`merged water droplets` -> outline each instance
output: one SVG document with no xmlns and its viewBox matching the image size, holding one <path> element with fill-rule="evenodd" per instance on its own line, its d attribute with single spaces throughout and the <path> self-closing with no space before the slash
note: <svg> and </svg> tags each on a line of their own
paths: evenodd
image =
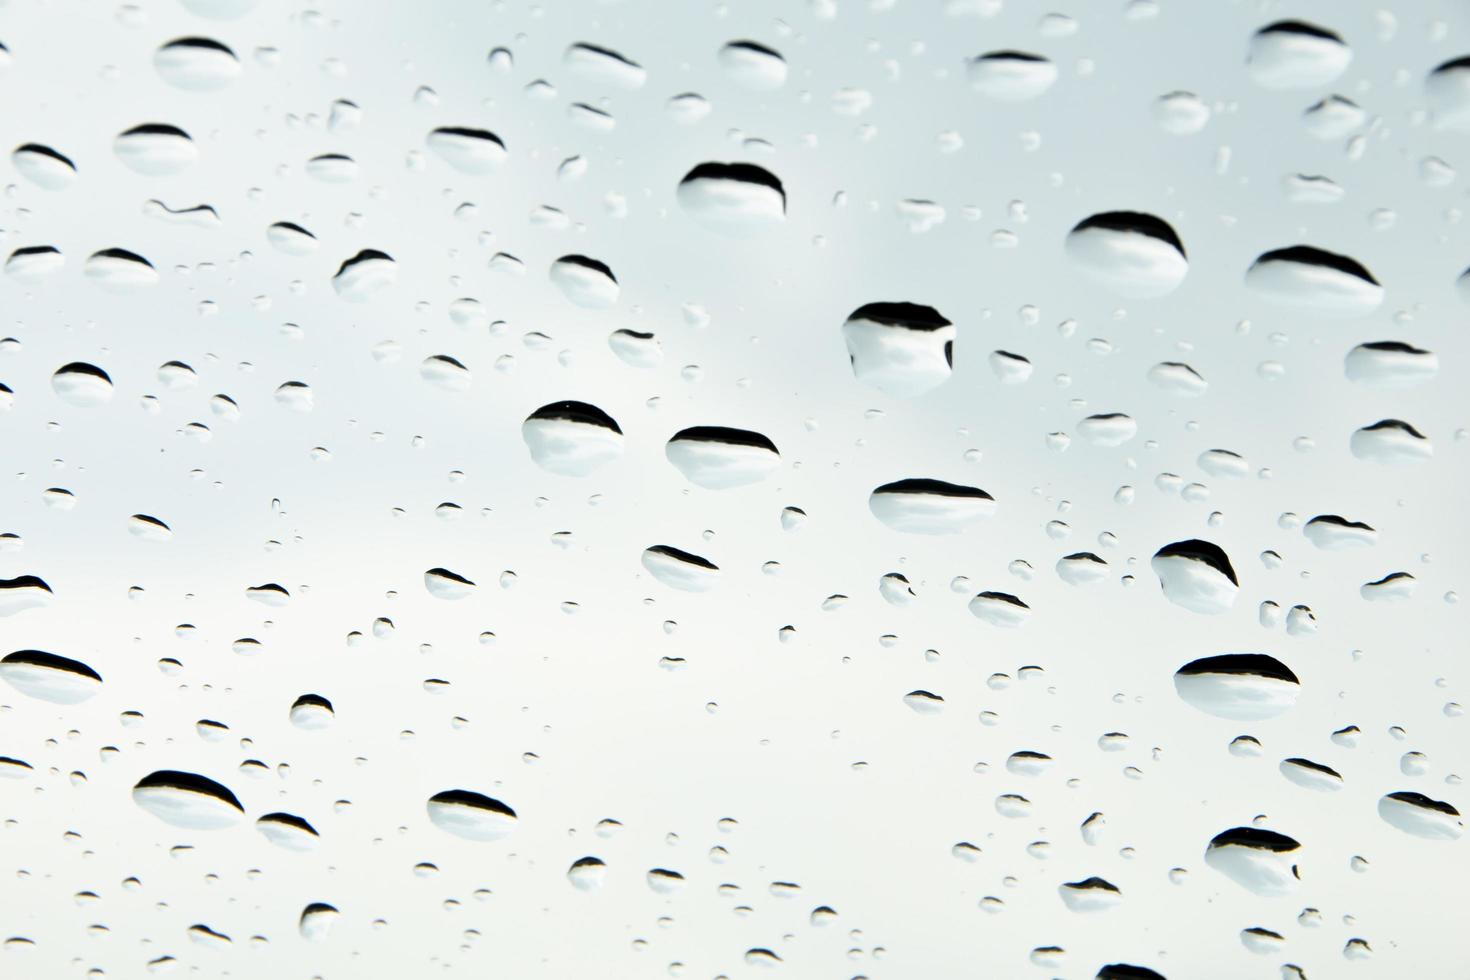
<svg viewBox="0 0 1470 980">
<path fill-rule="evenodd" d="M 1300 882 L 1298 867 L 1302 846 L 1290 837 L 1273 831 L 1255 827 L 1238 827 L 1220 833 L 1211 840 L 1205 851 L 1204 858 L 1206 864 L 1254 894 L 1265 897 L 1285 895 L 1295 890 Z"/>
<path fill-rule="evenodd" d="M 50 605 L 55 596 L 50 586 L 41 577 L 27 574 L 10 579 L 0 579 L 0 617 L 9 616 L 28 609 L 41 608 Z"/>
<path fill-rule="evenodd" d="M 1335 515 L 1318 515 L 1307 522 L 1303 527 L 1303 533 L 1316 547 L 1332 551 L 1352 549 L 1372 546 L 1377 540 L 1378 532 L 1368 524 Z"/>
<path fill-rule="evenodd" d="M 1396 419 L 1384 419 L 1355 430 L 1349 439 L 1349 447 L 1353 455 L 1360 459 L 1383 464 L 1398 464 L 1419 462 L 1433 457 L 1433 446 L 1429 439 L 1410 423 Z"/>
<path fill-rule="evenodd" d="M 1059 579 L 1068 585 L 1081 587 L 1094 585 L 1103 581 L 1109 577 L 1108 564 L 1104 559 L 1092 552 L 1076 552 L 1062 556 L 1056 561 L 1055 570 Z"/>
<path fill-rule="evenodd" d="M 1151 567 L 1158 577 L 1164 596 L 1175 604 L 1195 612 L 1214 615 L 1228 612 L 1233 606 L 1239 590 L 1239 581 L 1227 555 L 1217 544 L 1197 539 L 1170 543 L 1157 550 L 1151 561 Z"/>
<path fill-rule="evenodd" d="M 1360 596 L 1365 600 L 1373 602 L 1396 602 L 1411 598 L 1416 590 L 1418 583 L 1416 578 L 1412 574 L 1400 571 L 1390 573 L 1376 580 L 1364 583 L 1359 589 Z"/>
<path fill-rule="evenodd" d="M 854 375 L 861 381 L 888 394 L 900 397 L 916 397 L 948 380 L 953 370 L 953 352 L 956 330 L 953 324 L 932 307 L 906 302 L 875 302 L 859 307 L 844 321 L 843 331 Z"/>
<path fill-rule="evenodd" d="M 375 249 L 363 249 L 351 258 L 344 261 L 332 279 L 332 285 L 338 296 L 351 302 L 365 302 L 394 283 L 397 277 L 397 267 L 392 257 L 386 253 Z"/>
<path fill-rule="evenodd" d="M 1122 903 L 1122 892 L 1118 887 L 1102 878 L 1094 876 L 1082 880 L 1063 883 L 1057 889 L 1068 911 L 1084 913 L 1104 911 L 1115 907 Z"/>
</svg>

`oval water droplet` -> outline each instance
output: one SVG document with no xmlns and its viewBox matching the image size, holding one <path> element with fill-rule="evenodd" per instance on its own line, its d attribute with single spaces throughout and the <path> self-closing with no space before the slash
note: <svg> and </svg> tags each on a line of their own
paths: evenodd
<svg viewBox="0 0 1470 980">
<path fill-rule="evenodd" d="M 565 255 L 553 262 L 550 268 L 550 278 L 566 298 L 578 306 L 598 310 L 611 308 L 618 300 L 620 287 L 610 268 L 600 261 L 580 255 Z"/>
<path fill-rule="evenodd" d="M 18 173 L 41 188 L 54 191 L 64 189 L 74 183 L 77 176 L 77 167 L 69 157 L 47 145 L 35 143 L 26 143 L 17 147 L 11 154 L 12 163 Z"/>
<path fill-rule="evenodd" d="M 314 850 L 320 842 L 320 835 L 308 821 L 297 815 L 281 812 L 266 814 L 257 819 L 255 825 L 257 830 L 271 843 L 290 851 L 303 852 Z"/>
<path fill-rule="evenodd" d="M 329 904 L 317 902 L 306 906 L 299 917 L 298 928 L 300 936 L 309 942 L 320 942 L 326 939 L 333 925 L 340 915 L 339 909 Z"/>
<path fill-rule="evenodd" d="M 160 770 L 147 775 L 134 786 L 132 793 L 134 800 L 140 807 L 167 823 L 180 828 L 194 830 L 219 829 L 237 824 L 244 816 L 243 808 L 234 794 L 225 786 L 207 777 L 195 773 L 171 770 Z"/>
<path fill-rule="evenodd" d="M 1298 20 L 1284 20 L 1262 27 L 1251 38 L 1247 60 L 1247 69 L 1253 80 L 1264 87 L 1274 89 L 1309 88 L 1329 84 L 1344 72 L 1352 60 L 1352 50 L 1340 36 L 1331 30 Z"/>
<path fill-rule="evenodd" d="M 978 618 L 992 625 L 1007 628 L 1018 628 L 1028 623 L 1032 612 L 1030 606 L 1016 596 L 1005 592 L 988 591 L 977 594 L 969 603 L 969 611 Z"/>
<path fill-rule="evenodd" d="M 1470 131 L 1470 56 L 1461 56 L 1442 63 L 1430 72 L 1425 84 L 1425 90 L 1432 113 L 1435 127 L 1439 129 L 1460 132 Z"/>
<path fill-rule="evenodd" d="M 780 455 L 774 443 L 762 434 L 750 431 L 716 426 L 700 426 L 682 430 L 670 438 L 665 448 L 665 456 L 690 482 L 707 489 L 727 489 L 749 485 L 763 480 L 780 466 Z"/>
<path fill-rule="evenodd" d="M 270 225 L 266 232 L 267 240 L 280 251 L 288 255 L 301 256 L 312 254 L 318 249 L 320 244 L 316 236 L 305 228 L 292 222 L 282 221 Z"/>
<path fill-rule="evenodd" d="M 57 369 L 51 377 L 52 388 L 61 400 L 78 407 L 95 407 L 109 402 L 113 393 L 113 384 L 107 372 L 96 366 L 81 362 L 74 362 Z"/>
<path fill-rule="evenodd" d="M 475 841 L 493 841 L 506 837 L 515 829 L 517 818 L 515 811 L 500 801 L 473 791 L 457 789 L 440 792 L 431 797 L 426 804 L 429 820 L 441 829 L 456 836 Z"/>
<path fill-rule="evenodd" d="M 319 731 L 329 728 L 335 717 L 332 703 L 322 696 L 314 694 L 303 694 L 294 701 L 289 712 L 289 719 L 294 726 L 304 731 Z"/>
<path fill-rule="evenodd" d="M 1252 721 L 1273 718 L 1290 709 L 1295 703 L 1300 691 L 1300 680 L 1285 664 L 1266 654 L 1235 653 L 1207 657 L 1192 661 L 1179 668 L 1174 677 L 1175 690 L 1185 702 L 1206 713 L 1226 719 Z"/>
<path fill-rule="evenodd" d="M 607 867 L 604 861 L 596 857 L 588 856 L 575 860 L 568 869 L 567 876 L 570 883 L 579 890 L 586 892 L 594 891 L 600 888 L 605 880 Z"/>
<path fill-rule="evenodd" d="M 477 585 L 468 578 L 447 569 L 435 567 L 424 572 L 424 581 L 426 589 L 432 597 L 448 600 L 459 600 L 472 595 Z"/>
<path fill-rule="evenodd" d="M 9 654 L 0 660 L 0 678 L 27 696 L 57 704 L 70 705 L 81 703 L 100 691 L 103 677 L 83 662 L 38 650 L 21 650 Z"/>
<path fill-rule="evenodd" d="M 37 283 L 61 270 L 65 264 L 65 256 L 57 247 L 48 245 L 17 248 L 10 254 L 5 263 L 4 270 L 7 275 L 18 281 L 29 283 Z"/>
<path fill-rule="evenodd" d="M 1041 55 L 1013 50 L 997 50 L 971 58 L 966 64 L 967 76 L 971 87 L 985 96 L 1000 101 L 1014 102 L 1034 99 L 1049 90 L 1058 78 L 1056 64 Z"/>
<path fill-rule="evenodd" d="M 1284 759 L 1279 766 L 1280 772 L 1291 782 L 1301 787 L 1321 792 L 1333 792 L 1342 788 L 1343 780 L 1340 773 L 1328 766 L 1298 757 Z"/>
<path fill-rule="evenodd" d="M 452 167 L 460 172 L 473 175 L 487 174 L 498 168 L 508 156 L 507 148 L 499 136 L 487 130 L 463 127 L 441 127 L 430 132 L 426 138 L 426 145 Z"/>
<path fill-rule="evenodd" d="M 641 88 L 646 81 L 647 73 L 642 66 L 616 51 L 586 42 L 578 42 L 569 46 L 563 57 L 563 62 L 571 74 L 597 84 L 604 84 L 631 91 Z"/>
<path fill-rule="evenodd" d="M 656 580 L 681 591 L 696 592 L 708 591 L 717 584 L 720 572 L 719 567 L 703 557 L 666 545 L 658 545 L 647 548 L 642 555 L 642 564 Z"/>
<path fill-rule="evenodd" d="M 142 256 L 122 248 L 107 248 L 94 253 L 84 262 L 83 273 L 91 280 L 110 293 L 128 293 L 155 285 L 159 279 L 159 274 L 151 263 Z"/>
<path fill-rule="evenodd" d="M 902 532 L 925 534 L 957 534 L 979 520 L 992 514 L 996 505 L 993 497 L 982 489 L 926 478 L 910 478 L 879 486 L 870 493 L 869 508 L 876 518 L 889 527 Z"/>
<path fill-rule="evenodd" d="M 1262 253 L 1246 272 L 1245 285 L 1263 298 L 1279 305 L 1333 317 L 1359 317 L 1373 312 L 1383 302 L 1384 290 L 1367 268 L 1352 258 L 1308 245 L 1297 245 Z"/>
<path fill-rule="evenodd" d="M 678 185 L 676 197 L 683 210 L 702 225 L 717 231 L 738 236 L 748 235 L 785 221 L 786 195 L 781 180 L 765 168 L 747 163 L 704 162 L 696 166 L 687 173 Z"/>
<path fill-rule="evenodd" d="M 188 133 L 178 127 L 163 123 L 147 123 L 129 129 L 119 134 L 113 141 L 113 152 L 125 165 L 137 173 L 147 176 L 170 176 L 180 173 L 198 159 L 198 148 Z"/>
<path fill-rule="evenodd" d="M 238 57 L 228 46 L 214 39 L 202 37 L 183 37 L 164 43 L 154 55 L 154 66 L 163 80 L 174 87 L 187 91 L 199 92 L 216 91 L 226 87 L 240 75 L 241 67 Z"/>
<path fill-rule="evenodd" d="M 1464 827 L 1459 811 L 1449 803 L 1433 799 L 1415 791 L 1400 791 L 1386 794 L 1378 802 L 1378 812 L 1381 818 L 1391 826 L 1411 835 L 1430 840 L 1455 840 L 1462 836 Z"/>
<path fill-rule="evenodd" d="M 727 43 L 719 51 L 717 60 L 730 78 L 747 88 L 758 91 L 772 91 L 784 85 L 788 72 L 787 64 L 779 52 L 755 41 L 747 40 L 738 40 Z"/>
<path fill-rule="evenodd" d="M 1384 341 L 1359 344 L 1350 351 L 1345 360 L 1345 374 L 1350 381 L 1374 387 L 1392 388 L 1412 386 L 1430 380 L 1438 373 L 1439 365 L 1438 357 L 1432 352 L 1399 341 Z"/>
<path fill-rule="evenodd" d="M 1182 283 L 1188 272 L 1188 262 L 1183 244 L 1170 224 L 1151 214 L 1119 211 L 1095 214 L 1078 223 L 1067 236 L 1065 248 L 1074 265 L 1090 278 L 1122 296 L 1132 298 L 1155 298 L 1173 292 Z"/>
<path fill-rule="evenodd" d="M 597 407 L 584 402 L 562 401 L 543 406 L 528 417 L 522 425 L 522 436 L 534 461 L 543 469 L 560 475 L 578 477 L 585 476 L 619 457 L 623 450 L 623 433 L 615 420 Z"/>
</svg>

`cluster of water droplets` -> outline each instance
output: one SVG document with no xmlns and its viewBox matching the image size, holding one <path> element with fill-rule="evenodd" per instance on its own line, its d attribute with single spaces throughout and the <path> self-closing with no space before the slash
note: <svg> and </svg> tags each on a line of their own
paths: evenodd
<svg viewBox="0 0 1470 980">
<path fill-rule="evenodd" d="M 14 96 L 5 198 L 0 423 L 12 460 L 0 531 L 0 778 L 4 975 L 392 976 L 446 968 L 519 976 L 965 976 L 1319 976 L 1370 958 L 1394 975 L 1431 975 L 1448 954 L 1462 853 L 1463 713 L 1455 685 L 1466 429 L 1456 385 L 1470 272 L 1454 170 L 1470 121 L 1470 26 L 1459 10 L 1412 22 L 1387 10 L 1322 8 L 1320 24 L 1227 7 L 1199 14 L 1152 0 L 1047 13 L 999 0 L 731 5 L 654 12 L 635 3 L 289 10 L 251 0 L 169 0 L 156 6 L 29 5 L 0 30 L 0 81 Z"/>
</svg>

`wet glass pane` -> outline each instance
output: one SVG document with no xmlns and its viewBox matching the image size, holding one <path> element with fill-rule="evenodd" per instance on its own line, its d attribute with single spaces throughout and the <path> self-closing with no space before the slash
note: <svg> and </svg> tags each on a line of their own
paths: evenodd
<svg viewBox="0 0 1470 980">
<path fill-rule="evenodd" d="M 13 0 L 0 7 L 5 134 L 0 364 L 0 977 L 417 977 L 956 978 L 1449 977 L 1462 975 L 1465 637 L 1469 256 L 1458 170 L 1470 163 L 1470 15 L 1462 4 L 1096 2 L 1049 8 L 1014 0 L 340 2 Z"/>
</svg>

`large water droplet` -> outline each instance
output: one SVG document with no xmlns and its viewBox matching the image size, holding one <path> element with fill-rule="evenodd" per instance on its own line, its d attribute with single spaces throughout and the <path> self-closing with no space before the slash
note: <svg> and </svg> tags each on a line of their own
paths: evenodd
<svg viewBox="0 0 1470 980">
<path fill-rule="evenodd" d="M 1093 215 L 1078 223 L 1066 238 L 1066 251 L 1076 267 L 1089 277 L 1122 296 L 1133 298 L 1154 298 L 1173 292 L 1183 281 L 1188 271 L 1188 262 L 1183 244 L 1171 226 L 1156 216 L 1138 212 L 1107 212 Z"/>
</svg>

